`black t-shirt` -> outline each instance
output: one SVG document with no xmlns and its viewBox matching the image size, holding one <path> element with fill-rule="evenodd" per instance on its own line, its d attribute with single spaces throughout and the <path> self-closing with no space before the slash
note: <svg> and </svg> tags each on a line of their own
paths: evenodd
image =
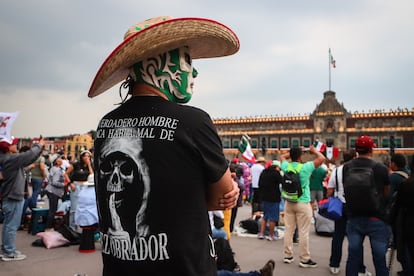
<svg viewBox="0 0 414 276">
<path fill-rule="evenodd" d="M 282 178 L 279 172 L 275 169 L 271 167 L 272 168 L 267 168 L 263 170 L 259 178 L 259 189 L 260 197 L 262 201 L 273 202 L 280 202 L 281 200 L 281 195 L 279 186 L 282 181 Z"/>
<path fill-rule="evenodd" d="M 207 210 L 206 199 L 207 188 L 210 184 L 219 180 L 227 169 L 227 163 L 222 150 L 221 141 L 208 114 L 197 108 L 176 104 L 154 96 L 141 96 L 132 98 L 118 108 L 106 115 L 98 125 L 94 159 L 96 188 L 102 238 L 102 250 L 105 275 L 216 275 L 214 256 L 210 235 L 210 227 Z"/>
<path fill-rule="evenodd" d="M 87 181 L 89 174 L 89 169 L 87 165 L 79 161 L 78 161 L 73 164 L 73 170 L 70 176 L 70 179 L 73 181 L 77 181 L 82 182 Z"/>
</svg>

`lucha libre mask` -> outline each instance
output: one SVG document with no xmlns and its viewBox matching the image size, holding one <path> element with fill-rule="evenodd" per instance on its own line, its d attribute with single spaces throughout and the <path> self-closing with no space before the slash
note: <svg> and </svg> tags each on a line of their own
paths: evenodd
<svg viewBox="0 0 414 276">
<path fill-rule="evenodd" d="M 170 101 L 178 103 L 186 103 L 191 99 L 193 92 L 193 80 L 198 74 L 192 65 L 192 60 L 187 47 L 182 47 L 170 51 L 152 58 L 149 58 L 136 64 L 132 68 L 132 75 L 135 81 L 139 83 L 146 83 L 156 88 L 166 95 Z"/>
</svg>

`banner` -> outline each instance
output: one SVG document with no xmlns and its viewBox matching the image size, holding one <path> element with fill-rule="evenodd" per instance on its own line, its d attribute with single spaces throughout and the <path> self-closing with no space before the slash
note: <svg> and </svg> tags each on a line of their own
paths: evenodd
<svg viewBox="0 0 414 276">
<path fill-rule="evenodd" d="M 14 121 L 17 117 L 19 113 L 17 112 L 12 113 L 8 113 L 0 112 L 0 140 L 6 141 L 10 143 L 12 142 L 12 138 L 11 131 L 12 125 Z"/>
</svg>

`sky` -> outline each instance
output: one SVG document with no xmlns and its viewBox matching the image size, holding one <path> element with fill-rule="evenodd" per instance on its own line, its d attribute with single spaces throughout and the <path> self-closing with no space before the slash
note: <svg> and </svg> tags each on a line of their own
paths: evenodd
<svg viewBox="0 0 414 276">
<path fill-rule="evenodd" d="M 12 135 L 17 137 L 58 136 L 73 134 L 83 134 L 96 129 L 99 119 L 114 108 L 120 100 L 118 93 L 119 85 L 92 99 L 87 96 L 90 85 L 98 69 L 109 54 L 122 42 L 124 34 L 129 27 L 148 18 L 164 15 L 176 17 L 201 17 L 216 20 L 228 26 L 238 35 L 241 46 L 239 52 L 232 56 L 192 61 L 199 74 L 195 80 L 193 99 L 187 104 L 206 110 L 213 119 L 229 117 L 302 115 L 311 113 L 321 101 L 324 93 L 330 89 L 335 92 L 338 100 L 350 112 L 367 112 L 371 110 L 385 110 L 414 107 L 414 19 L 414 1 L 410 0 L 311 0 L 260 0 L 256 1 L 234 0 L 179 0 L 169 1 L 153 0 L 149 1 L 119 0 L 5 0 L 0 2 L 0 112 L 20 112 L 12 127 Z M 329 61 L 329 48 L 336 63 L 336 68 L 331 67 Z"/>
</svg>

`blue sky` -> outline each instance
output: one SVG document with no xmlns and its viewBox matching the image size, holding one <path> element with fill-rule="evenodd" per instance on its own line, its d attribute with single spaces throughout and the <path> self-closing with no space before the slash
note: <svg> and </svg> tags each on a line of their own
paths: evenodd
<svg viewBox="0 0 414 276">
<path fill-rule="evenodd" d="M 12 134 L 19 137 L 50 136 L 83 133 L 96 128 L 99 119 L 115 107 L 114 103 L 119 102 L 118 86 L 93 99 L 88 98 L 87 94 L 92 80 L 103 61 L 122 40 L 125 32 L 130 26 L 145 19 L 161 15 L 168 15 L 176 17 L 204 17 L 219 21 L 233 29 L 240 39 L 241 47 L 238 53 L 229 57 L 193 61 L 199 73 L 195 81 L 194 94 L 189 104 L 202 108 L 214 118 L 228 117 L 299 114 L 311 113 L 322 99 L 323 93 L 329 89 L 329 62 L 328 49 L 331 48 L 337 67 L 331 70 L 331 90 L 335 91 L 338 99 L 350 112 L 414 107 L 414 52 L 414 0 L 357 0 L 341 1 L 337 0 L 245 1 L 190 1 L 178 0 L 174 1 L 92 0 L 88 1 L 74 0 L 29 0 L 13 1 L 7 0 L 0 3 L 0 33 L 2 37 L 0 44 L 0 112 L 21 112 L 13 125 Z"/>
</svg>

